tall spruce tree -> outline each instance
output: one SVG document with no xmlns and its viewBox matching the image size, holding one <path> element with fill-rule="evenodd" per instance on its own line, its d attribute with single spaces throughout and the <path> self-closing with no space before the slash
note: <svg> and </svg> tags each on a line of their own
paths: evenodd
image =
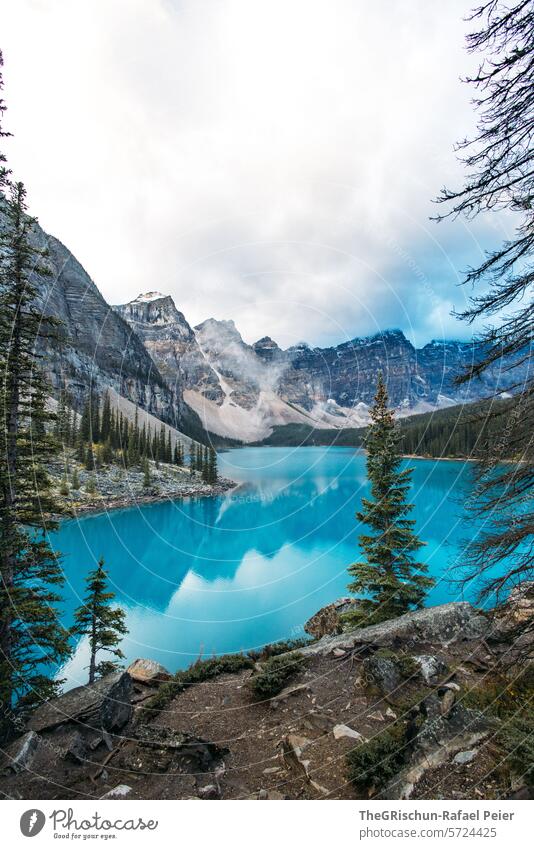
<svg viewBox="0 0 534 849">
<path fill-rule="evenodd" d="M 111 412 L 111 406 L 109 390 L 106 390 L 103 401 L 101 421 L 100 432 L 100 439 L 103 443 L 111 439 L 111 427 L 112 423 Z"/>
<path fill-rule="evenodd" d="M 128 633 L 125 623 L 125 612 L 119 607 L 113 607 L 110 603 L 115 597 L 114 593 L 107 589 L 108 577 L 104 567 L 104 561 L 101 557 L 98 563 L 97 568 L 89 573 L 86 579 L 87 592 L 82 605 L 75 610 L 72 634 L 76 636 L 88 636 L 90 649 L 89 674 L 89 685 L 95 682 L 96 678 L 109 674 L 117 669 L 118 661 L 103 660 L 97 663 L 97 655 L 103 651 L 119 659 L 124 658 L 124 654 L 119 646 L 122 637 Z"/>
<path fill-rule="evenodd" d="M 209 450 L 208 471 L 208 482 L 212 484 L 217 483 L 218 479 L 217 456 L 215 449 L 211 446 Z"/>
<path fill-rule="evenodd" d="M 360 534 L 359 541 L 365 559 L 351 565 L 348 570 L 353 579 L 348 587 L 351 592 L 365 594 L 348 618 L 352 625 L 374 624 L 403 614 L 412 609 L 421 607 L 427 591 L 433 586 L 434 580 L 425 575 L 427 566 L 414 560 L 414 553 L 424 545 L 414 533 L 414 521 L 407 517 L 413 505 L 406 502 L 412 469 L 400 469 L 402 459 L 398 449 L 399 437 L 392 410 L 388 409 L 388 393 L 381 374 L 379 374 L 374 405 L 371 410 L 371 422 L 365 440 L 367 455 L 367 472 L 371 485 L 371 498 L 362 498 L 362 509 L 357 514 L 357 520 L 371 527 L 371 533 Z"/>
<path fill-rule="evenodd" d="M 36 345 L 40 333 L 53 331 L 53 322 L 45 320 L 36 305 L 36 279 L 46 274 L 42 251 L 37 248 L 33 236 L 34 220 L 27 215 L 25 188 L 21 182 L 9 186 L 9 193 L 0 195 L 0 428 L 1 440 L 0 461 L 0 697 L 1 704 L 0 733 L 4 737 L 9 731 L 15 710 L 55 694 L 60 683 L 53 679 L 54 672 L 70 653 L 68 633 L 60 624 L 56 608 L 63 577 L 57 555 L 51 549 L 45 532 L 55 526 L 46 517 L 59 511 L 53 499 L 45 466 L 58 449 L 53 434 L 53 416 L 47 411 L 45 401 L 51 391 L 40 368 Z"/>
</svg>

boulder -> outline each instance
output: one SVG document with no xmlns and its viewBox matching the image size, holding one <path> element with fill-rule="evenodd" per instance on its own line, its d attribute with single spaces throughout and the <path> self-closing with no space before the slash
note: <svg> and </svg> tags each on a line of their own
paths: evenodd
<svg viewBox="0 0 534 849">
<path fill-rule="evenodd" d="M 69 737 L 65 751 L 65 757 L 73 762 L 81 764 L 87 760 L 88 752 L 88 744 L 78 730 L 75 730 Z"/>
<path fill-rule="evenodd" d="M 118 671 L 103 678 L 90 685 L 80 686 L 68 691 L 60 696 L 42 704 L 32 715 L 27 724 L 28 729 L 38 732 L 51 729 L 68 722 L 73 722 L 99 729 L 103 728 L 109 731 L 121 729 L 128 721 L 132 713 L 131 699 L 133 690 L 131 677 L 126 672 Z"/>
<path fill-rule="evenodd" d="M 431 685 L 437 684 L 442 677 L 447 673 L 448 668 L 444 661 L 437 657 L 432 655 L 418 655 L 413 657 L 420 667 L 420 674 L 426 684 Z"/>
<path fill-rule="evenodd" d="M 150 659 L 138 658 L 126 670 L 134 682 L 152 686 L 170 680 L 172 676 L 162 665 Z"/>
<path fill-rule="evenodd" d="M 40 736 L 33 730 L 27 732 L 12 743 L 6 750 L 2 759 L 2 768 L 17 773 L 30 768 L 40 743 Z"/>
<path fill-rule="evenodd" d="M 316 638 L 320 638 L 326 635 L 340 634 L 342 630 L 341 616 L 350 610 L 353 605 L 357 603 L 357 599 L 347 597 L 339 599 L 332 603 L 322 608 L 309 619 L 304 625 L 304 629 L 307 633 Z"/>
<path fill-rule="evenodd" d="M 304 655 L 327 655 L 336 648 L 349 650 L 360 644 L 372 644 L 383 647 L 401 644 L 434 643 L 446 645 L 463 640 L 472 640 L 481 639 L 488 635 L 490 626 L 486 616 L 466 602 L 453 602 L 410 612 L 399 617 L 379 624 L 332 636 L 324 636 L 315 643 L 298 650 Z"/>
<path fill-rule="evenodd" d="M 390 695 L 400 686 L 402 679 L 399 668 L 394 659 L 376 654 L 366 658 L 363 662 L 363 669 L 366 681 L 370 684 L 375 685 L 383 695 Z"/>
<path fill-rule="evenodd" d="M 347 738 L 359 741 L 360 742 L 366 742 L 366 738 L 358 732 L 348 726 L 344 724 L 339 724 L 334 726 L 333 731 L 333 735 L 336 740 Z"/>
</svg>

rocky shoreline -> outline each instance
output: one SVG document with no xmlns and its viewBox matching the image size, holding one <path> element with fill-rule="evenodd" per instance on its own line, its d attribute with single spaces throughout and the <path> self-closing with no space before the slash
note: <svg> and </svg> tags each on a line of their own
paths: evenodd
<svg viewBox="0 0 534 849">
<path fill-rule="evenodd" d="M 189 468 L 161 463 L 157 466 L 152 461 L 149 465 L 150 485 L 146 485 L 143 469 L 137 467 L 124 469 L 116 464 L 89 471 L 70 456 L 66 465 L 56 461 L 49 469 L 53 492 L 61 510 L 53 518 L 60 520 L 139 506 L 152 503 L 181 499 L 212 497 L 226 493 L 239 486 L 235 481 L 220 477 L 215 484 L 206 483 L 199 472 L 191 472 Z M 77 486 L 72 485 L 75 476 Z"/>
<path fill-rule="evenodd" d="M 94 515 L 120 509 L 127 509 L 147 504 L 181 499 L 213 497 L 224 494 L 240 486 L 236 482 L 226 479 L 222 479 L 215 485 L 191 486 L 160 493 L 149 494 L 145 493 L 139 493 L 126 497 L 109 498 L 80 503 L 70 507 L 71 513 L 68 517 L 73 518 L 88 514 Z M 65 514 L 54 517 L 58 519 L 65 519 Z"/>
</svg>

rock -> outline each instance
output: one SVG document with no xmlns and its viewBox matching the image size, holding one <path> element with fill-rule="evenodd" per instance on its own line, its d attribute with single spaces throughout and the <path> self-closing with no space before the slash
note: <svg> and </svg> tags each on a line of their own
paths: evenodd
<svg viewBox="0 0 534 849">
<path fill-rule="evenodd" d="M 456 682 L 450 682 L 443 684 L 443 689 L 446 689 L 457 692 L 460 692 L 461 688 Z"/>
<path fill-rule="evenodd" d="M 10 770 L 16 773 L 28 769 L 32 763 L 40 743 L 40 736 L 32 730 L 25 733 L 11 744 L 6 750 L 2 759 L 2 768 Z"/>
<path fill-rule="evenodd" d="M 295 686 L 288 686 L 270 700 L 270 706 L 274 709 L 278 708 L 280 704 L 286 701 L 291 697 L 310 690 L 310 682 L 305 682 Z"/>
<path fill-rule="evenodd" d="M 397 718 L 397 714 L 389 707 L 388 707 L 385 712 L 385 716 L 394 720 L 398 719 Z"/>
<path fill-rule="evenodd" d="M 477 750 L 474 749 L 470 750 L 459 752 L 454 756 L 453 761 L 454 764 L 459 764 L 461 765 L 470 763 L 477 755 Z"/>
<path fill-rule="evenodd" d="M 296 768 L 298 772 L 303 773 L 306 778 L 309 779 L 309 760 L 303 758 L 303 750 L 312 742 L 307 738 L 293 734 L 288 734 L 281 740 L 280 744 L 282 751 L 282 757 L 290 767 Z"/>
<path fill-rule="evenodd" d="M 265 800 L 269 797 L 268 796 L 267 790 L 263 789 L 260 789 L 258 793 L 258 799 L 261 800 Z"/>
<path fill-rule="evenodd" d="M 263 770 L 263 774 L 267 775 L 274 774 L 281 772 L 281 768 L 279 767 L 269 767 Z"/>
<path fill-rule="evenodd" d="M 267 791 L 267 799 L 270 800 L 283 800 L 286 798 L 283 794 L 276 790 L 271 790 Z"/>
<path fill-rule="evenodd" d="M 448 761 L 452 754 L 465 750 L 471 750 L 474 745 L 486 737 L 491 729 L 491 724 L 481 712 L 465 708 L 460 704 L 455 704 L 447 717 L 437 716 L 435 710 L 427 711 L 428 717 L 413 742 L 413 749 L 409 763 L 395 778 L 386 789 L 383 796 L 388 799 L 410 799 L 416 784 L 428 770 L 433 769 Z M 429 697 L 424 704 L 430 703 L 434 697 Z"/>
<path fill-rule="evenodd" d="M 142 746 L 147 746 L 159 749 L 171 749 L 181 756 L 192 758 L 198 763 L 201 769 L 209 769 L 215 761 L 220 759 L 227 753 L 227 749 L 220 748 L 216 744 L 209 742 L 185 732 L 180 732 L 164 726 L 140 725 L 135 730 L 135 735 Z"/>
<path fill-rule="evenodd" d="M 340 648 L 334 648 L 332 653 L 334 657 L 338 658 L 346 655 L 346 651 Z"/>
<path fill-rule="evenodd" d="M 447 689 L 444 694 L 441 700 L 441 714 L 445 716 L 449 714 L 451 709 L 455 702 L 455 693 L 452 689 Z"/>
<path fill-rule="evenodd" d="M 88 745 L 87 743 L 79 731 L 74 731 L 69 740 L 65 752 L 65 757 L 76 763 L 83 763 L 86 761 L 88 753 Z"/>
<path fill-rule="evenodd" d="M 336 740 L 347 738 L 357 740 L 361 742 L 367 742 L 365 737 L 358 732 L 346 725 L 342 724 L 334 725 L 333 731 L 333 735 Z"/>
<path fill-rule="evenodd" d="M 394 660 L 377 654 L 363 660 L 363 667 L 365 678 L 367 682 L 375 685 L 383 695 L 389 695 L 395 692 L 402 682 L 402 677 L 398 667 Z"/>
<path fill-rule="evenodd" d="M 303 724 L 307 727 L 313 730 L 317 730 L 327 732 L 331 732 L 334 722 L 332 718 L 324 714 L 312 710 L 303 720 Z"/>
<path fill-rule="evenodd" d="M 340 634 L 342 630 L 341 616 L 350 610 L 353 605 L 357 603 L 357 599 L 346 597 L 338 600 L 322 608 L 304 624 L 304 630 L 309 634 L 316 638 L 320 638 L 326 635 Z"/>
<path fill-rule="evenodd" d="M 108 730 L 118 730 L 128 722 L 132 713 L 131 699 L 133 691 L 131 677 L 125 672 L 120 671 L 100 679 L 93 684 L 77 687 L 56 698 L 42 704 L 32 715 L 27 724 L 28 728 L 37 732 L 52 729 L 66 722 L 74 722 L 96 728 L 104 728 Z"/>
<path fill-rule="evenodd" d="M 209 784 L 198 788 L 198 796 L 202 799 L 219 799 L 219 792 L 217 786 L 214 784 Z"/>
<path fill-rule="evenodd" d="M 379 711 L 375 711 L 377 712 L 370 713 L 367 715 L 367 719 L 381 722 L 385 721 L 384 715 Z"/>
<path fill-rule="evenodd" d="M 447 673 L 448 668 L 444 661 L 437 657 L 432 655 L 418 655 L 413 657 L 413 660 L 419 664 L 421 677 L 422 677 L 426 684 L 431 685 L 437 684 L 440 679 Z"/>
<path fill-rule="evenodd" d="M 399 617 L 379 624 L 332 636 L 324 636 L 316 642 L 298 650 L 305 655 L 327 655 L 335 648 L 349 650 L 360 644 L 373 644 L 385 647 L 391 646 L 403 641 L 411 643 L 433 643 L 450 644 L 463 640 L 481 639 L 488 635 L 490 626 L 487 617 L 466 602 L 453 602 L 410 612 Z"/>
<path fill-rule="evenodd" d="M 124 798 L 129 795 L 132 791 L 132 787 L 126 784 L 122 784 L 117 786 L 111 790 L 100 797 L 102 799 L 115 799 Z"/>
<path fill-rule="evenodd" d="M 138 658 L 130 665 L 126 671 L 134 681 L 140 683 L 148 685 L 156 685 L 162 682 L 168 681 L 172 676 L 162 665 L 149 659 Z"/>
</svg>

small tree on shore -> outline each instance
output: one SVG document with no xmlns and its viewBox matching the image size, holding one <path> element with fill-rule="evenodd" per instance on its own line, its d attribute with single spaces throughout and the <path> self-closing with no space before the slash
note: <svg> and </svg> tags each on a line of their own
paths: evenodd
<svg viewBox="0 0 534 849">
<path fill-rule="evenodd" d="M 111 607 L 110 602 L 115 598 L 115 594 L 107 589 L 107 575 L 104 569 L 104 562 L 101 558 L 96 569 L 89 573 L 86 579 L 87 591 L 83 604 L 75 611 L 72 634 L 76 636 L 88 635 L 90 650 L 89 675 L 89 684 L 93 684 L 97 677 L 102 677 L 116 670 L 119 662 L 107 660 L 97 663 L 97 656 L 99 652 L 104 651 L 120 660 L 125 657 L 119 646 L 122 637 L 128 633 L 125 623 L 125 612 L 119 607 Z"/>
<path fill-rule="evenodd" d="M 435 581 L 424 574 L 427 570 L 426 565 L 414 561 L 414 553 L 424 545 L 413 531 L 415 521 L 406 517 L 413 507 L 406 501 L 412 469 L 399 469 L 402 458 L 398 450 L 398 433 L 395 425 L 393 411 L 388 409 L 388 393 L 381 374 L 379 374 L 374 405 L 371 411 L 371 421 L 365 441 L 367 452 L 367 472 L 371 485 L 371 498 L 362 498 L 362 509 L 356 514 L 358 521 L 371 527 L 371 533 L 360 534 L 359 541 L 365 559 L 351 565 L 348 570 L 354 579 L 347 588 L 352 592 L 365 594 L 348 618 L 351 625 L 374 624 L 403 614 L 412 609 L 421 607 L 428 590 Z"/>
<path fill-rule="evenodd" d="M 150 471 L 149 462 L 146 456 L 143 461 L 143 487 L 146 489 L 151 486 L 151 478 Z"/>
</svg>

